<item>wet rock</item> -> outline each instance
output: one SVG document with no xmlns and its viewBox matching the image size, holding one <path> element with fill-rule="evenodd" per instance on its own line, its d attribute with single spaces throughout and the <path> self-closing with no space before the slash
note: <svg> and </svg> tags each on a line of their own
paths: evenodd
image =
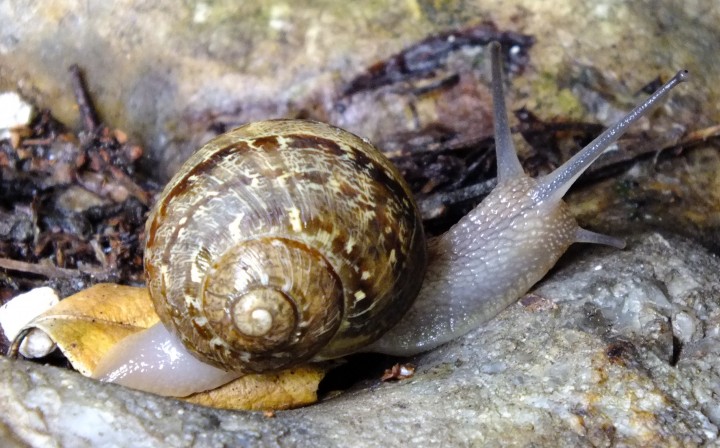
<svg viewBox="0 0 720 448">
<path fill-rule="evenodd" d="M 275 413 L 274 419 L 252 412 L 226 412 L 194 406 L 88 380 L 72 372 L 0 358 L 0 400 L 4 409 L 0 421 L 7 437 L 33 445 L 95 446 L 113 444 L 124 446 L 277 446 L 398 446 L 402 444 L 468 446 L 472 445 L 595 446 L 700 446 L 717 440 L 720 416 L 717 386 L 720 382 L 720 289 L 717 277 L 720 261 L 698 246 L 675 237 L 649 234 L 632 239 L 626 251 L 584 246 L 564 257 L 559 267 L 533 291 L 533 296 L 509 307 L 495 319 L 465 337 L 412 360 L 418 367 L 413 378 L 392 383 L 375 380 L 355 390 L 306 408 Z"/>
</svg>

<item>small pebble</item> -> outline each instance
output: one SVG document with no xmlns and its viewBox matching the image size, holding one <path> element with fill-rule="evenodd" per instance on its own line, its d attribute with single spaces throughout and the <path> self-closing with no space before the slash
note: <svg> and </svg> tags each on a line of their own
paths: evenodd
<svg viewBox="0 0 720 448">
<path fill-rule="evenodd" d="M 6 139 L 11 137 L 11 129 L 27 125 L 30 121 L 33 114 L 33 106 L 25 101 L 16 92 L 4 92 L 0 94 L 0 139 Z"/>
</svg>

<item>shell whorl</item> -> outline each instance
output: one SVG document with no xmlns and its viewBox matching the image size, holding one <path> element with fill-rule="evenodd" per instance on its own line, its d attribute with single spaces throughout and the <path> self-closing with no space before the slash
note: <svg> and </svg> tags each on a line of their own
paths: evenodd
<svg viewBox="0 0 720 448">
<path fill-rule="evenodd" d="M 193 155 L 166 188 L 148 220 L 145 262 L 149 290 L 162 321 L 200 359 L 228 370 L 265 371 L 307 360 L 340 357 L 374 340 L 400 319 L 417 295 L 425 268 L 425 242 L 420 218 L 408 187 L 394 168 L 372 145 L 349 133 L 322 123 L 293 120 L 276 120 L 249 124 L 216 138 Z"/>
</svg>

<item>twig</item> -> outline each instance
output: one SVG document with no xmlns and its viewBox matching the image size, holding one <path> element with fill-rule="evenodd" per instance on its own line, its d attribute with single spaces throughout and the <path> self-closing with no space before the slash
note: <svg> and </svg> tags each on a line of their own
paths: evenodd
<svg viewBox="0 0 720 448">
<path fill-rule="evenodd" d="M 427 220 L 439 217 L 445 213 L 449 207 L 457 203 L 469 200 L 482 198 L 491 192 L 497 182 L 496 177 L 482 182 L 450 192 L 437 193 L 422 199 L 418 199 L 419 206 L 423 220 Z"/>
<path fill-rule="evenodd" d="M 677 146 L 686 146 L 700 142 L 706 141 L 708 139 L 720 136 L 720 125 L 715 125 L 694 131 L 687 135 L 686 138 L 681 141 Z"/>
<path fill-rule="evenodd" d="M 40 275 L 50 278 L 76 278 L 84 274 L 81 271 L 73 269 L 59 268 L 59 267 L 36 264 L 21 261 L 5 258 L 0 258 L 0 268 L 16 271 Z"/>
<path fill-rule="evenodd" d="M 90 133 L 94 133 L 98 127 L 100 122 L 94 106 L 90 97 L 84 77 L 78 65 L 74 64 L 69 67 L 73 91 L 79 108 L 83 125 L 85 130 Z"/>
<path fill-rule="evenodd" d="M 139 185 L 129 176 L 119 168 L 108 164 L 106 164 L 106 169 L 108 169 L 115 180 L 128 190 L 130 194 L 139 200 L 144 205 L 148 207 L 151 201 L 151 197 L 149 193 Z"/>
</svg>

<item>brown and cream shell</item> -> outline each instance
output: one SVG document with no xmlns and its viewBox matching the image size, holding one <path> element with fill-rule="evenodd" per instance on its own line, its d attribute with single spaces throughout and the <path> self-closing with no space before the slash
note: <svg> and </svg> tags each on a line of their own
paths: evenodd
<svg viewBox="0 0 720 448">
<path fill-rule="evenodd" d="M 408 187 L 396 169 L 371 144 L 348 132 L 316 121 L 272 120 L 249 124 L 215 138 L 193 155 L 163 192 L 148 221 L 145 260 L 147 283 L 160 319 L 199 359 L 227 370 L 255 372 L 276 369 L 310 359 L 334 358 L 352 352 L 376 339 L 402 317 L 417 294 L 425 271 L 426 247 L 421 220 Z"/>
</svg>

